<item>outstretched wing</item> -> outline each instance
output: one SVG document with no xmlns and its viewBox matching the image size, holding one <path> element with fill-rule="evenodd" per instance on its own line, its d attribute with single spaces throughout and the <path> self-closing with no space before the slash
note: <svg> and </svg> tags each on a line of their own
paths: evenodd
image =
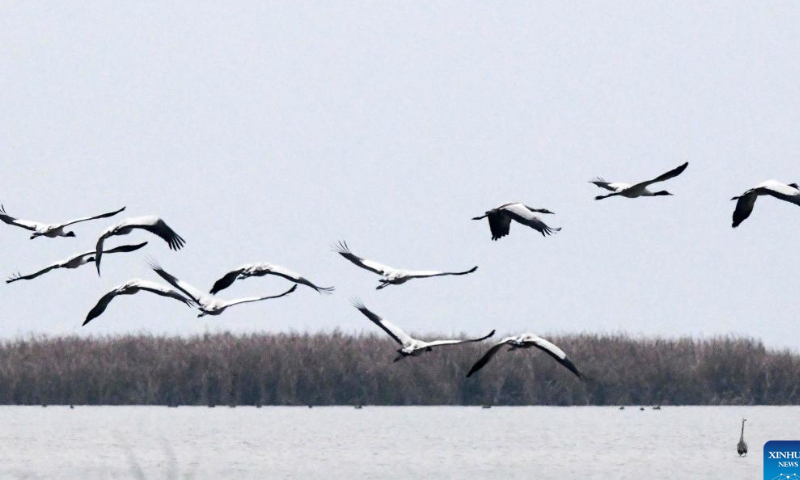
<svg viewBox="0 0 800 480">
<path fill-rule="evenodd" d="M 132 252 L 138 250 L 142 248 L 148 244 L 146 241 L 138 244 L 128 245 L 124 245 L 112 248 L 112 249 L 104 251 L 105 254 L 117 253 Z M 92 254 L 96 252 L 88 252 L 82 255 Z"/>
<path fill-rule="evenodd" d="M 186 297 L 176 290 L 166 287 L 157 283 L 143 280 L 139 280 L 136 285 L 138 289 L 154 293 L 161 296 L 175 299 L 189 306 L 193 306 L 196 302 L 191 299 Z"/>
<path fill-rule="evenodd" d="M 488 219 L 493 241 L 508 235 L 510 230 L 511 218 L 499 211 L 493 211 L 488 214 Z"/>
<path fill-rule="evenodd" d="M 762 192 L 779 199 L 796 205 L 800 205 L 800 189 L 797 188 L 797 184 L 791 184 L 787 185 L 774 181 L 768 181 L 763 184 L 760 189 Z"/>
<path fill-rule="evenodd" d="M 530 210 L 526 207 L 520 204 L 512 204 L 504 207 L 503 212 L 514 220 L 522 224 L 530 227 L 538 231 L 544 236 L 551 235 L 561 230 L 561 228 L 554 228 L 547 225 L 537 216 Z"/>
<path fill-rule="evenodd" d="M 101 315 L 106 309 L 109 304 L 119 293 L 116 288 L 110 292 L 106 293 L 90 311 L 82 325 L 83 326 L 87 325 L 91 321 L 95 318 Z"/>
<path fill-rule="evenodd" d="M 733 220 L 732 227 L 736 228 L 745 220 L 750 216 L 754 208 L 758 195 L 756 191 L 752 190 L 739 197 L 733 214 Z"/>
<path fill-rule="evenodd" d="M 144 217 L 140 223 L 131 226 L 135 228 L 140 228 L 148 231 L 158 236 L 168 243 L 170 249 L 175 250 L 181 249 L 185 245 L 185 240 L 179 235 L 165 222 L 161 219 L 157 217 Z"/>
<path fill-rule="evenodd" d="M 513 337 L 509 337 L 502 340 L 491 347 L 471 368 L 468 372 L 466 376 L 469 377 L 484 367 L 493 357 L 493 356 L 499 352 L 503 345 L 504 345 Z"/>
<path fill-rule="evenodd" d="M 240 304 L 280 298 L 290 294 L 296 290 L 297 285 L 293 285 L 291 288 L 281 294 L 268 296 L 256 297 L 247 297 L 235 300 L 225 302 L 225 308 L 235 305 Z"/>
<path fill-rule="evenodd" d="M 475 266 L 470 269 L 465 271 L 455 272 L 428 271 L 424 270 L 414 271 L 406 271 L 406 278 L 425 278 L 443 276 L 455 276 L 466 275 L 475 272 L 479 267 Z"/>
<path fill-rule="evenodd" d="M 147 291 L 161 296 L 175 299 L 190 306 L 194 303 L 175 290 L 153 282 L 138 279 L 130 281 L 125 285 L 125 289 L 118 287 L 104 295 L 98 302 L 89 312 L 82 326 L 84 326 L 94 319 L 102 314 L 113 299 L 117 296 L 123 294 L 133 294 L 142 291 Z"/>
<path fill-rule="evenodd" d="M 322 294 L 332 293 L 336 289 L 333 287 L 321 287 L 316 285 L 309 280 L 286 268 L 272 264 L 269 269 L 268 273 L 281 277 L 293 282 L 307 286 Z"/>
<path fill-rule="evenodd" d="M 186 282 L 181 280 L 165 271 L 155 260 L 151 259 L 149 262 L 149 266 L 163 279 L 186 295 L 196 303 L 201 304 L 203 299 L 206 295 Z"/>
<path fill-rule="evenodd" d="M 9 215 L 5 212 L 4 207 L 0 204 L 0 220 L 7 224 L 17 226 L 31 231 L 35 231 L 39 228 L 46 226 L 38 222 L 24 220 L 18 219 Z"/>
<path fill-rule="evenodd" d="M 398 343 L 404 347 L 411 345 L 415 340 L 402 330 L 390 322 L 385 320 L 370 310 L 358 299 L 354 299 L 352 302 L 353 306 L 359 310 L 363 314 L 372 322 L 383 330 Z"/>
<path fill-rule="evenodd" d="M 489 334 L 479 338 L 458 340 L 438 340 L 425 343 L 429 347 L 433 347 L 449 345 L 456 345 L 466 343 L 479 342 L 487 339 L 491 337 L 495 334 L 495 330 L 492 330 Z"/>
<path fill-rule="evenodd" d="M 89 217 L 84 217 L 68 221 L 68 222 L 61 224 L 61 227 L 65 227 L 74 224 L 87 221 L 104 218 L 111 217 L 118 214 L 126 209 L 126 207 L 122 207 L 121 209 L 111 212 L 101 214 Z"/>
<path fill-rule="evenodd" d="M 50 271 L 61 267 L 61 263 L 59 262 L 54 264 L 50 265 L 39 271 L 32 274 L 27 275 L 23 275 L 18 272 L 10 276 L 6 281 L 7 285 L 8 284 L 21 280 L 30 280 L 38 277 Z"/>
<path fill-rule="evenodd" d="M 239 268 L 230 272 L 226 274 L 215 282 L 210 291 L 210 294 L 214 295 L 223 290 L 231 286 L 237 279 L 243 269 Z"/>
<path fill-rule="evenodd" d="M 564 352 L 554 344 L 538 336 L 533 336 L 535 337 L 531 340 L 535 347 L 545 352 L 580 378 L 581 375 L 573 363 L 569 360 Z"/>
<path fill-rule="evenodd" d="M 362 268 L 384 276 L 388 275 L 395 270 L 394 268 L 381 264 L 377 262 L 360 257 L 352 253 L 347 245 L 345 241 L 340 241 L 335 248 L 335 251 L 353 263 Z"/>
<path fill-rule="evenodd" d="M 631 188 L 646 187 L 652 184 L 668 180 L 677 176 L 681 174 L 688 166 L 688 161 L 680 166 L 653 179 L 633 185 Z"/>
<path fill-rule="evenodd" d="M 594 178 L 596 179 L 590 180 L 590 182 L 598 187 L 605 189 L 612 192 L 616 192 L 618 190 L 615 188 L 610 186 L 611 182 L 605 181 L 603 178 L 599 177 Z"/>
</svg>

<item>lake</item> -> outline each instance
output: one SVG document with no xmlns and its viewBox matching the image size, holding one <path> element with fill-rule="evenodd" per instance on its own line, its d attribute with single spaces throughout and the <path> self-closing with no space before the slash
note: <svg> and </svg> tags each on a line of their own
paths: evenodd
<svg viewBox="0 0 800 480">
<path fill-rule="evenodd" d="M 359 409 L 349 407 L 216 407 L 49 407 L 0 407 L 0 478 L 161 479 L 282 478 L 372 480 L 381 478 L 482 479 L 604 479 L 760 479 L 762 474 L 762 451 L 765 441 L 800 439 L 800 407 L 664 407 L 660 410 L 610 407 L 366 407 Z M 748 458 L 739 458 L 735 451 L 742 417 L 749 419 L 744 433 L 751 452 Z"/>
</svg>

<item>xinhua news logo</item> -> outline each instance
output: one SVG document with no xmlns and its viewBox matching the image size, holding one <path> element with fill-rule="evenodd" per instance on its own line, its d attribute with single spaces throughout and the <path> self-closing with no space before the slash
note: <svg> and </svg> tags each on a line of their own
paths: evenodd
<svg viewBox="0 0 800 480">
<path fill-rule="evenodd" d="M 800 441 L 768 441 L 764 447 L 764 480 L 800 480 Z"/>
</svg>

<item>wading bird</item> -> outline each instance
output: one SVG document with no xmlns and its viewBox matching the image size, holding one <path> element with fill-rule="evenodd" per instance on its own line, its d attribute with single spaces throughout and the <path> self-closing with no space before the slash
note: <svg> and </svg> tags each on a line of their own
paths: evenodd
<svg viewBox="0 0 800 480">
<path fill-rule="evenodd" d="M 101 234 L 96 244 L 95 261 L 98 274 L 99 275 L 104 241 L 111 236 L 126 235 L 130 233 L 135 229 L 143 229 L 158 236 L 168 243 L 170 249 L 177 251 L 182 248 L 185 243 L 184 239 L 181 237 L 161 219 L 155 216 L 145 216 L 125 219 L 119 223 L 108 228 Z"/>
<path fill-rule="evenodd" d="M 154 282 L 138 279 L 133 279 L 115 288 L 103 296 L 88 314 L 82 326 L 84 326 L 104 312 L 111 301 L 116 297 L 120 295 L 132 295 L 142 291 L 147 291 L 161 296 L 175 299 L 187 305 L 192 306 L 192 301 L 184 297 L 180 292 Z"/>
<path fill-rule="evenodd" d="M 379 280 L 380 285 L 376 289 L 380 290 L 390 285 L 399 285 L 416 278 L 425 278 L 443 276 L 454 276 L 470 274 L 476 271 L 478 267 L 476 266 L 468 270 L 460 272 L 422 271 L 406 270 L 396 269 L 371 260 L 365 259 L 352 253 L 345 242 L 342 241 L 336 246 L 335 251 L 351 262 L 360 267 L 378 274 L 384 277 Z"/>
<path fill-rule="evenodd" d="M 635 184 L 619 183 L 611 183 L 599 178 L 589 181 L 599 187 L 614 192 L 610 194 L 597 196 L 596 195 L 595 200 L 600 200 L 614 196 L 622 196 L 628 198 L 635 198 L 643 196 L 660 196 L 673 195 L 669 192 L 664 190 L 653 192 L 647 188 L 654 183 L 662 182 L 680 175 L 688 166 L 688 161 L 682 165 L 653 179 Z"/>
<path fill-rule="evenodd" d="M 71 225 L 92 220 L 110 217 L 124 211 L 126 207 L 123 207 L 119 210 L 94 216 L 75 219 L 61 224 L 46 224 L 38 222 L 18 219 L 9 215 L 5 212 L 4 207 L 0 204 L 0 219 L 7 224 L 17 226 L 34 232 L 29 239 L 34 239 L 41 236 L 50 238 L 61 237 L 76 237 L 74 231 L 65 231 L 64 228 Z"/>
<path fill-rule="evenodd" d="M 319 293 L 330 293 L 334 291 L 334 287 L 319 287 L 307 279 L 294 272 L 283 267 L 267 263 L 254 263 L 244 265 L 226 274 L 215 282 L 210 292 L 213 295 L 231 286 L 237 280 L 242 280 L 251 277 L 259 277 L 269 275 L 275 275 L 286 279 L 295 283 L 307 286 L 315 290 Z"/>
<path fill-rule="evenodd" d="M 743 436 L 744 426 L 747 419 L 743 419 L 742 422 L 741 432 L 740 439 L 737 445 L 737 453 L 741 456 L 746 456 L 748 449 L 747 444 L 744 440 Z"/>
<path fill-rule="evenodd" d="M 197 317 L 208 315 L 219 315 L 229 307 L 241 304 L 279 298 L 296 291 L 297 285 L 293 285 L 290 289 L 278 295 L 257 297 L 249 297 L 228 301 L 219 299 L 208 295 L 200 291 L 194 287 L 163 270 L 154 260 L 150 260 L 150 267 L 163 279 L 182 292 L 197 304 L 198 309 L 202 312 Z"/>
<path fill-rule="evenodd" d="M 768 195 L 793 204 L 800 206 L 800 188 L 797 183 L 786 184 L 773 180 L 768 180 L 748 190 L 740 196 L 733 197 L 732 200 L 737 200 L 736 208 L 733 214 L 733 222 L 732 227 L 736 228 L 746 219 L 751 215 L 758 196 L 764 195 Z"/>
<path fill-rule="evenodd" d="M 491 347 L 472 367 L 467 374 L 468 378 L 486 365 L 497 352 L 505 345 L 510 345 L 509 351 L 513 351 L 519 349 L 525 349 L 535 347 L 543 351 L 549 355 L 580 378 L 581 374 L 561 349 L 552 343 L 542 338 L 530 333 L 526 333 L 517 336 L 505 338 Z"/>
<path fill-rule="evenodd" d="M 8 278 L 5 283 L 12 283 L 21 280 L 30 280 L 40 276 L 52 270 L 64 268 L 65 269 L 74 269 L 86 264 L 95 261 L 95 250 L 75 255 L 63 260 L 54 263 L 37 272 L 28 275 L 24 275 L 17 273 Z M 131 252 L 139 249 L 145 246 L 149 242 L 144 242 L 139 244 L 119 246 L 104 252 L 106 254 L 126 252 Z"/>
<path fill-rule="evenodd" d="M 493 241 L 503 237 L 509 234 L 510 226 L 512 220 L 535 229 L 544 236 L 550 235 L 561 230 L 561 228 L 552 228 L 547 225 L 537 216 L 533 213 L 550 214 L 555 213 L 545 209 L 536 209 L 515 201 L 514 203 L 507 203 L 486 212 L 484 215 L 472 218 L 472 220 L 481 220 L 488 217 L 488 220 Z"/>
<path fill-rule="evenodd" d="M 395 358 L 394 363 L 406 357 L 411 356 L 418 356 L 425 352 L 432 351 L 434 347 L 458 345 L 464 343 L 479 342 L 491 337 L 496 333 L 493 329 L 488 335 L 474 339 L 457 340 L 455 339 L 426 341 L 415 339 L 393 324 L 366 308 L 360 300 L 354 299 L 352 302 L 353 306 L 357 309 L 376 325 L 382 329 L 402 347 L 397 350 L 399 356 Z"/>
</svg>

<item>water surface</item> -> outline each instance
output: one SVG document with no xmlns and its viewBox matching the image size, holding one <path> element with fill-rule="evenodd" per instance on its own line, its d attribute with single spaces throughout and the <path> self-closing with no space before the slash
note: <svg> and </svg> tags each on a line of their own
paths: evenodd
<svg viewBox="0 0 800 480">
<path fill-rule="evenodd" d="M 776 439 L 800 439 L 800 407 L 665 407 L 661 410 L 608 407 L 368 407 L 301 407 L 216 407 L 75 407 L 0 407 L 0 478 L 163 479 L 282 478 L 372 480 L 381 478 L 484 479 L 726 479 L 760 479 L 762 474 L 762 448 L 766 441 Z M 748 419 L 745 435 L 752 456 L 739 459 L 736 448 L 742 416 Z"/>
</svg>

